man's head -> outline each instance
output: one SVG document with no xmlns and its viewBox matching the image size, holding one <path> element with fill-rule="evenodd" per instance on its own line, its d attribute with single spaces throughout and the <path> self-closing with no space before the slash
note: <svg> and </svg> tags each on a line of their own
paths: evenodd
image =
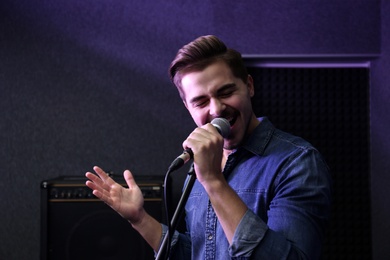
<svg viewBox="0 0 390 260">
<path fill-rule="evenodd" d="M 241 55 L 236 51 L 227 48 L 219 39 L 214 36 L 205 36 L 197 39 L 189 44 L 184 46 L 178 53 L 170 69 L 172 80 L 177 87 L 184 104 L 188 110 L 196 124 L 200 126 L 210 122 L 215 118 L 220 117 L 226 118 L 231 125 L 231 129 L 229 137 L 225 138 L 224 148 L 228 150 L 237 148 L 258 123 L 258 122 L 252 110 L 251 99 L 254 94 L 253 78 L 247 72 L 242 60 Z"/>
<path fill-rule="evenodd" d="M 183 91 L 182 90 L 181 80 L 183 75 L 191 71 L 200 71 L 202 70 L 214 62 L 221 61 L 225 62 L 231 70 L 234 76 L 243 80 L 244 83 L 247 83 L 248 74 L 240 53 L 235 50 L 227 48 L 225 44 L 215 36 L 211 35 L 202 36 L 182 47 L 178 52 L 169 69 L 169 73 L 172 81 L 177 88 L 182 99 L 185 100 Z"/>
</svg>

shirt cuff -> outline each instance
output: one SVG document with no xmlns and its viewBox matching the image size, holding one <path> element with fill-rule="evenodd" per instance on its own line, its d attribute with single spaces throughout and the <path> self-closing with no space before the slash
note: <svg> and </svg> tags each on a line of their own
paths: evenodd
<svg viewBox="0 0 390 260">
<path fill-rule="evenodd" d="M 241 220 L 237 228 L 233 237 L 232 243 L 229 248 L 229 253 L 231 257 L 250 257 L 253 251 L 258 245 L 264 237 L 266 232 L 268 228 L 267 224 L 262 221 L 261 218 L 248 209 Z"/>
<path fill-rule="evenodd" d="M 168 227 L 166 225 L 162 224 L 161 223 L 162 229 L 162 236 L 160 242 L 159 248 L 160 248 L 168 231 Z M 175 230 L 171 240 L 171 247 L 175 245 L 178 241 L 179 235 L 179 233 Z M 158 252 L 155 251 L 155 257 Z"/>
</svg>

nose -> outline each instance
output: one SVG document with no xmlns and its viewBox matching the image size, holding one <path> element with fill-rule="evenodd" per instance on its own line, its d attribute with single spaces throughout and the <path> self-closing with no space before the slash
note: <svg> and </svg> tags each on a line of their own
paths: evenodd
<svg viewBox="0 0 390 260">
<path fill-rule="evenodd" d="M 220 116 L 225 108 L 225 105 L 218 99 L 214 98 L 210 100 L 209 110 L 209 114 L 212 116 Z"/>
</svg>

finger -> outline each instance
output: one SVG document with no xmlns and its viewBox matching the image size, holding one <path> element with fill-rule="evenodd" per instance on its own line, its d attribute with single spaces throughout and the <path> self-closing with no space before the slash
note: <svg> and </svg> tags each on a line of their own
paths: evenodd
<svg viewBox="0 0 390 260">
<path fill-rule="evenodd" d="M 195 153 L 197 153 L 201 147 L 209 142 L 214 140 L 215 136 L 214 134 L 207 130 L 206 124 L 205 126 L 199 127 L 194 130 L 183 143 L 182 145 L 184 150 L 186 149 L 190 149 Z M 211 130 L 216 131 L 215 129 L 211 129 Z M 210 124 L 210 128 L 212 127 Z"/>
<path fill-rule="evenodd" d="M 95 166 L 94 165 L 93 169 L 98 176 L 103 180 L 104 180 L 108 177 L 109 177 L 105 172 L 105 171 L 100 168 L 101 167 Z"/>
<path fill-rule="evenodd" d="M 86 186 L 93 190 L 93 194 L 100 199 L 107 201 L 108 200 L 103 198 L 109 198 L 109 194 L 111 186 L 106 184 L 100 177 L 95 174 L 87 171 L 86 176 L 89 180 L 86 181 Z"/>
<path fill-rule="evenodd" d="M 188 148 L 192 149 L 195 143 L 196 143 L 205 138 L 206 134 L 206 130 L 199 127 L 192 132 L 190 134 L 184 142 L 182 143 L 183 149 L 188 149 Z"/>
<path fill-rule="evenodd" d="M 111 197 L 110 196 L 110 192 L 102 187 L 93 182 L 88 180 L 87 182 L 86 180 L 86 186 L 92 189 L 92 194 L 104 202 L 109 205 L 112 201 Z M 96 178 L 98 178 L 97 176 Z"/>
<path fill-rule="evenodd" d="M 101 179 L 94 174 L 89 172 L 87 173 L 86 174 L 87 178 L 91 179 L 89 180 L 87 180 L 85 184 L 88 187 L 92 190 L 92 193 L 97 197 L 101 199 L 104 193 L 104 183 L 100 180 Z"/>
<path fill-rule="evenodd" d="M 102 189 L 101 185 L 99 184 L 94 180 L 91 180 L 94 178 L 90 178 L 90 180 L 87 180 L 85 184 L 86 184 L 86 186 L 93 190 L 97 190 Z M 101 180 L 97 177 L 94 177 L 98 180 Z M 94 174 L 90 173 L 89 173 L 90 176 Z"/>
<path fill-rule="evenodd" d="M 130 189 L 135 188 L 137 185 L 133 176 L 130 170 L 125 170 L 124 173 L 124 177 L 127 184 L 129 188 Z"/>
<path fill-rule="evenodd" d="M 218 132 L 217 128 L 210 123 L 208 123 L 203 126 L 201 127 L 210 133 L 212 133 L 214 135 L 218 136 L 222 135 Z"/>
<path fill-rule="evenodd" d="M 94 166 L 93 168 L 96 173 L 100 178 L 103 182 L 104 184 L 102 185 L 107 184 L 109 186 L 113 185 L 114 183 L 115 185 L 115 181 L 110 177 L 109 176 L 106 172 L 99 167 L 98 166 Z"/>
<path fill-rule="evenodd" d="M 86 182 L 86 185 L 93 190 L 97 190 L 103 193 L 105 189 L 109 190 L 110 187 L 103 182 L 99 176 L 90 172 L 88 172 L 84 175 L 90 180 Z"/>
<path fill-rule="evenodd" d="M 99 184 L 101 185 L 103 182 L 96 174 L 89 172 L 88 171 L 85 175 L 90 181 L 94 183 Z"/>
</svg>

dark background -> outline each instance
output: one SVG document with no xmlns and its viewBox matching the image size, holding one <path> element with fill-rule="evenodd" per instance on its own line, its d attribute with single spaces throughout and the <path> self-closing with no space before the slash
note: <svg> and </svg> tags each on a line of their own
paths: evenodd
<svg viewBox="0 0 390 260">
<path fill-rule="evenodd" d="M 390 148 L 389 91 L 390 77 L 388 71 L 390 59 L 390 2 L 377 0 L 313 1 L 213 1 L 107 1 L 100 0 L 60 1 L 2 0 L 0 4 L 0 192 L 1 199 L 0 259 L 39 259 L 40 219 L 40 181 L 62 175 L 83 175 L 95 165 L 120 174 L 128 167 L 136 175 L 164 175 L 167 167 L 181 150 L 181 143 L 195 126 L 168 79 L 167 69 L 178 48 L 200 35 L 216 34 L 230 46 L 249 56 L 266 58 L 281 57 L 323 57 L 364 58 L 371 63 L 370 76 L 370 149 L 371 153 L 370 164 L 371 210 L 373 259 L 389 259 L 388 235 L 390 231 L 389 188 Z"/>
</svg>

